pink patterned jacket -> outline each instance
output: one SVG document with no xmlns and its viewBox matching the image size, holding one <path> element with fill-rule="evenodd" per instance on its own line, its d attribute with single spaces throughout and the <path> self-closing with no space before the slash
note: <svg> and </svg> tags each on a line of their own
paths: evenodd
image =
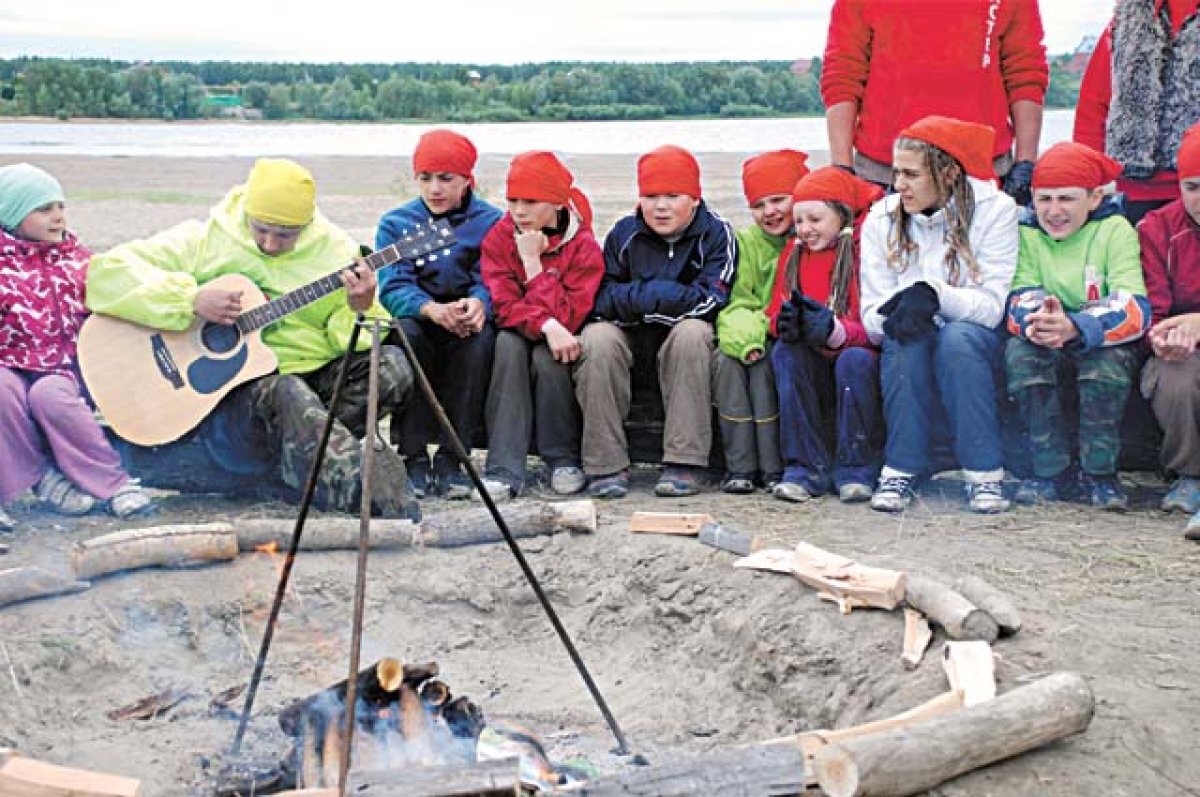
<svg viewBox="0 0 1200 797">
<path fill-rule="evenodd" d="M 0 367 L 43 373 L 59 373 L 74 376 L 78 332 L 87 313 L 84 302 L 86 276 L 91 253 L 73 234 L 67 233 L 62 243 L 50 243 L 21 240 L 0 229 Z"/>
</svg>

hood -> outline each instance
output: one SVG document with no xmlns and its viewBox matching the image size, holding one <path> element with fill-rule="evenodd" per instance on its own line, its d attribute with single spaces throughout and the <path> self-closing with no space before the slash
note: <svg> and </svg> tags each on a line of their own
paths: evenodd
<svg viewBox="0 0 1200 797">
<path fill-rule="evenodd" d="M 238 185 L 231 189 L 219 203 L 210 209 L 210 223 L 223 232 L 228 239 L 242 249 L 266 262 L 281 263 L 307 259 L 319 248 L 330 225 L 318 209 L 314 213 L 313 219 L 300 234 L 294 249 L 287 253 L 273 257 L 265 256 L 258 248 L 249 230 L 244 204 L 245 185 Z"/>
</svg>

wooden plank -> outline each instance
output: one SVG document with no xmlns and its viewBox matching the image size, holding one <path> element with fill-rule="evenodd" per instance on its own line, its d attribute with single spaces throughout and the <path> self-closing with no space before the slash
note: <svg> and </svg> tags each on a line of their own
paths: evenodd
<svg viewBox="0 0 1200 797">
<path fill-rule="evenodd" d="M 737 795 L 741 797 L 780 797 L 801 794 L 804 789 L 805 778 L 803 757 L 798 749 L 787 746 L 756 746 L 738 749 L 713 751 L 703 756 L 671 761 L 664 764 L 630 770 L 618 775 L 605 776 L 568 790 L 560 789 L 552 793 L 576 795 L 580 797 L 689 797 L 696 795 Z"/>
<path fill-rule="evenodd" d="M 368 797 L 521 797 L 519 758 L 501 759 L 444 766 L 416 766 L 372 772 L 350 772 L 347 794 Z"/>
<path fill-rule="evenodd" d="M 795 548 L 794 576 L 804 583 L 818 590 L 820 597 L 837 602 L 844 613 L 849 613 L 853 608 L 870 607 L 892 610 L 905 598 L 906 577 L 903 572 L 865 566 L 851 559 L 829 552 L 802 541 Z"/>
<path fill-rule="evenodd" d="M 904 609 L 905 625 L 901 660 L 905 669 L 914 669 L 918 667 L 928 646 L 932 640 L 933 634 L 928 622 L 922 613 L 906 605 Z"/>
<path fill-rule="evenodd" d="M 630 516 L 630 531 L 634 533 L 651 533 L 687 536 L 697 536 L 700 531 L 700 527 L 706 524 L 715 523 L 715 519 L 710 515 L 702 513 L 684 513 L 637 511 Z"/>
<path fill-rule="evenodd" d="M 996 685 L 994 671 L 994 659 L 991 647 L 986 641 L 947 641 L 943 649 L 943 666 L 950 684 L 951 689 L 962 692 L 965 706 L 972 706 L 996 698 Z"/>
<path fill-rule="evenodd" d="M 23 757 L 15 756 L 8 758 L 0 768 L 0 795 L 7 797 L 136 797 L 141 794 L 139 780 L 121 776 L 59 766 Z"/>
</svg>

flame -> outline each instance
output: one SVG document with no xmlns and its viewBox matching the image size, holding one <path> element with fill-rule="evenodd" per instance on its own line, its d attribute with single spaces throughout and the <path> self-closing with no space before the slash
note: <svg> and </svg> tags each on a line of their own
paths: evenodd
<svg viewBox="0 0 1200 797">
<path fill-rule="evenodd" d="M 277 541 L 271 541 L 269 542 L 255 546 L 255 550 L 258 552 L 270 555 L 278 554 L 279 546 Z"/>
</svg>

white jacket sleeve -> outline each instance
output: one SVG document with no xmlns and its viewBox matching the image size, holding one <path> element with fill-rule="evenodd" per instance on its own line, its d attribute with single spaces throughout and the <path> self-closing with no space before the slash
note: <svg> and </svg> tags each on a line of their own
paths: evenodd
<svg viewBox="0 0 1200 797">
<path fill-rule="evenodd" d="M 977 205 L 970 234 L 972 250 L 980 267 L 982 282 L 976 285 L 962 268 L 964 285 L 955 287 L 943 282 L 936 286 L 939 293 L 940 308 L 939 314 L 944 321 L 966 321 L 990 328 L 996 327 L 1003 317 L 1016 266 L 1019 246 L 1018 213 L 1015 203 L 1006 195 L 997 192 L 990 200 Z"/>
<path fill-rule="evenodd" d="M 875 206 L 863 224 L 860 240 L 860 310 L 862 322 L 870 340 L 878 346 L 884 338 L 883 326 L 884 317 L 878 314 L 877 308 L 887 301 L 899 288 L 898 275 L 887 266 L 887 236 L 890 220 L 882 202 Z"/>
</svg>

